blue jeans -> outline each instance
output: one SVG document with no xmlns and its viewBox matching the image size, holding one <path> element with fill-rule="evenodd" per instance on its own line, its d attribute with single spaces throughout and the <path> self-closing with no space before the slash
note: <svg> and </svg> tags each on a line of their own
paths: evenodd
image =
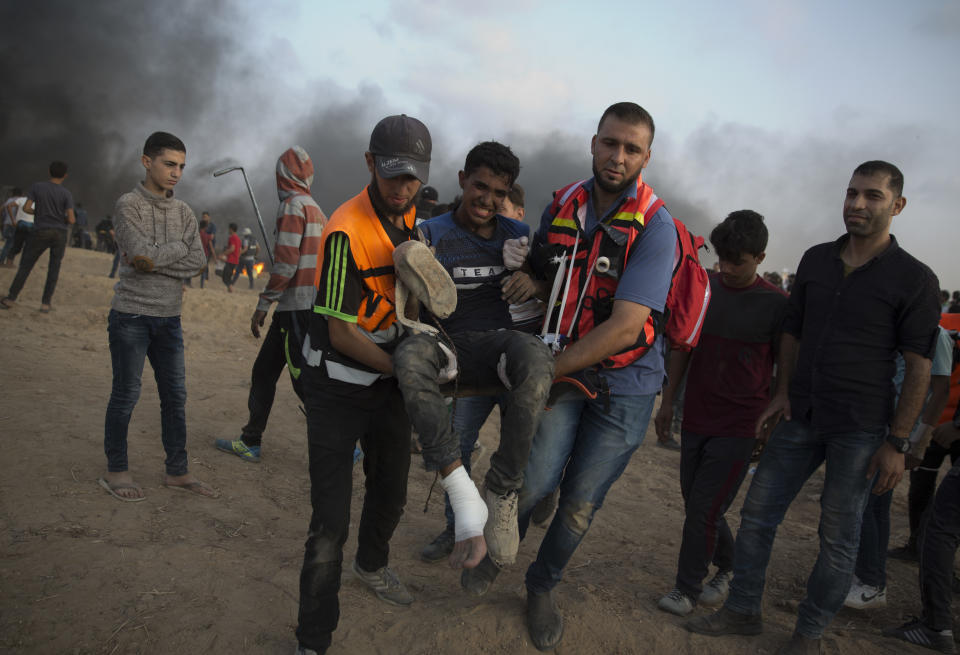
<svg viewBox="0 0 960 655">
<path fill-rule="evenodd" d="M 34 266 L 44 250 L 50 250 L 48 269 L 41 302 L 45 305 L 51 304 L 52 299 L 58 279 L 62 259 L 66 251 L 67 231 L 55 228 L 43 228 L 30 231 L 25 245 L 18 269 L 7 295 L 10 300 L 16 300 Z"/>
<path fill-rule="evenodd" d="M 108 319 L 108 330 L 113 372 L 112 390 L 106 413 L 104 447 L 110 473 L 128 470 L 127 443 L 129 421 L 140 394 L 144 361 L 148 357 L 153 368 L 161 403 L 161 437 L 166 456 L 166 473 L 172 477 L 187 474 L 185 403 L 186 399 L 184 353 L 180 316 L 154 317 L 124 313 L 111 310 Z"/>
<path fill-rule="evenodd" d="M 234 272 L 231 284 L 235 284 L 243 272 L 246 272 L 249 282 L 250 289 L 253 289 L 254 285 L 254 269 L 255 260 L 245 260 L 241 259 Z"/>
<path fill-rule="evenodd" d="M 475 444 L 479 436 L 479 432 L 495 406 L 499 405 L 502 414 L 506 401 L 506 393 L 499 396 L 471 396 L 456 399 L 452 421 L 454 431 L 458 437 L 461 451 L 461 462 L 468 476 L 471 472 L 471 458 Z M 447 494 L 445 494 L 445 515 L 447 528 L 452 531 L 455 525 L 454 514 Z"/>
<path fill-rule="evenodd" d="M 807 594 L 799 607 L 796 632 L 810 638 L 819 638 L 842 605 L 851 584 L 860 536 L 862 514 L 873 483 L 866 475 L 871 457 L 884 442 L 886 427 L 847 433 L 821 433 L 802 420 L 778 423 L 761 458 L 741 511 L 741 523 L 736 543 L 734 574 L 726 607 L 741 614 L 760 615 L 766 570 L 777 529 L 791 503 L 809 477 L 826 460 L 826 472 L 821 500 L 820 551 L 807 585 Z"/>
<path fill-rule="evenodd" d="M 518 502 L 520 537 L 525 535 L 534 508 L 539 501 L 560 486 L 558 509 L 542 541 L 535 560 L 526 572 L 526 586 L 529 592 L 542 593 L 551 590 L 561 579 L 564 568 L 587 532 L 611 485 L 622 475 L 634 451 L 642 444 L 657 394 L 638 396 L 610 395 L 610 413 L 604 413 L 604 403 L 572 395 L 565 396 L 543 415 L 534 438 Z"/>
</svg>

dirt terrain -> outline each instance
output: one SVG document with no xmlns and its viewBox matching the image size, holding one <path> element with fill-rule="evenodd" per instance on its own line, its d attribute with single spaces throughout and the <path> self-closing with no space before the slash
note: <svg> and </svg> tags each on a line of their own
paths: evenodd
<svg viewBox="0 0 960 655">
<path fill-rule="evenodd" d="M 0 434 L 4 463 L 0 475 L 0 653 L 126 654 L 211 653 L 293 653 L 299 576 L 309 512 L 305 422 L 284 375 L 265 438 L 262 464 L 251 464 L 213 449 L 213 438 L 236 436 L 245 420 L 249 372 L 259 344 L 248 332 L 256 297 L 243 279 L 231 295 L 218 279 L 186 292 L 183 315 L 187 362 L 190 469 L 223 492 L 215 501 L 161 487 L 162 457 L 156 387 L 148 365 L 130 431 L 130 470 L 148 494 L 145 503 L 119 503 L 95 483 L 106 467 L 102 444 L 104 413 L 112 380 L 105 322 L 112 293 L 108 254 L 68 249 L 51 314 L 38 313 L 47 257 L 34 270 L 14 310 L 0 312 Z M 679 619 L 656 610 L 657 598 L 672 587 L 683 512 L 678 481 L 679 454 L 656 447 L 651 425 L 647 439 L 609 495 L 557 592 L 567 627 L 559 654 L 656 653 L 772 653 L 791 635 L 797 605 L 818 549 L 818 498 L 823 474 L 817 473 L 801 493 L 780 530 L 768 575 L 762 637 L 710 639 L 686 633 Z M 415 459 L 411 469 L 407 511 L 393 539 L 391 564 L 417 599 L 409 609 L 384 605 L 346 570 L 341 593 L 342 613 L 331 654 L 535 653 L 524 628 L 523 572 L 544 532 L 535 526 L 521 548 L 518 565 L 502 575 L 488 595 L 479 600 L 461 593 L 458 574 L 442 564 L 422 564 L 417 552 L 442 526 L 443 501 L 435 493 L 425 514 L 423 508 L 432 478 Z M 926 652 L 880 637 L 880 629 L 919 611 L 915 566 L 891 560 L 887 609 L 869 612 L 842 611 L 825 636 L 825 652 L 852 654 Z M 901 544 L 906 532 L 906 483 L 895 492 L 893 545 Z M 480 480 L 499 432 L 494 414 L 480 436 L 487 453 L 475 464 L 475 478 Z M 357 464 L 353 508 L 361 506 L 362 475 Z M 0 290 L 7 290 L 15 269 L 0 268 Z M 729 515 L 735 529 L 746 485 Z M 345 562 L 353 559 L 355 529 L 345 549 Z"/>
</svg>

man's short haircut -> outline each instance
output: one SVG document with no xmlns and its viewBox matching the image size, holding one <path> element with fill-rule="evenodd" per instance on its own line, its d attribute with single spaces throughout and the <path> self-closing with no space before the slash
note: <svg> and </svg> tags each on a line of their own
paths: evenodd
<svg viewBox="0 0 960 655">
<path fill-rule="evenodd" d="M 210 214 L 210 212 L 208 211 L 203 211 L 201 215 L 204 216 L 209 216 Z"/>
<path fill-rule="evenodd" d="M 464 169 L 465 176 L 469 176 L 480 167 L 487 167 L 496 175 L 506 175 L 511 187 L 519 174 L 520 167 L 519 160 L 508 146 L 494 141 L 487 141 L 479 144 L 470 150 L 465 160 Z"/>
<path fill-rule="evenodd" d="M 235 223 L 230 223 L 228 227 L 229 227 L 229 229 L 235 232 L 238 230 L 238 225 Z"/>
<path fill-rule="evenodd" d="M 183 142 L 177 137 L 169 133 L 163 132 L 155 132 L 148 137 L 143 148 L 143 154 L 152 159 L 160 155 L 164 149 L 168 149 L 180 152 L 186 153 L 186 148 Z"/>
<path fill-rule="evenodd" d="M 53 161 L 49 166 L 49 174 L 51 178 L 57 179 L 65 177 L 68 171 L 68 167 L 66 163 L 61 161 Z"/>
<path fill-rule="evenodd" d="M 514 183 L 507 197 L 512 204 L 516 207 L 521 208 L 525 208 L 525 192 L 522 186 L 516 183 Z"/>
<path fill-rule="evenodd" d="M 655 130 L 655 126 L 653 118 L 644 108 L 633 102 L 620 102 L 612 105 L 604 111 L 598 123 L 597 133 L 599 133 L 606 118 L 611 115 L 630 124 L 644 124 L 649 128 L 650 134 L 650 145 L 652 145 Z"/>
<path fill-rule="evenodd" d="M 15 197 L 22 196 L 23 194 L 22 189 L 19 187 L 14 187 L 11 191 L 10 197 Z M 948 296 L 949 298 L 949 293 Z"/>
<path fill-rule="evenodd" d="M 711 231 L 710 240 L 720 259 L 732 262 L 738 262 L 743 254 L 757 256 L 764 252 L 768 241 L 768 231 L 765 225 L 763 216 L 754 211 L 745 209 L 732 212 L 718 225 Z"/>
<path fill-rule="evenodd" d="M 889 176 L 888 187 L 895 195 L 898 198 L 902 195 L 904 180 L 902 172 L 893 164 L 880 160 L 873 160 L 862 163 L 854 171 L 854 175 L 870 176 L 880 174 Z"/>
</svg>

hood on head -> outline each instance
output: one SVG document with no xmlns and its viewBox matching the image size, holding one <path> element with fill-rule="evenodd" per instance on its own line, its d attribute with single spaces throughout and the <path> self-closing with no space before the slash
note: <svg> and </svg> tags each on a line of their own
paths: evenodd
<svg viewBox="0 0 960 655">
<path fill-rule="evenodd" d="M 312 162 L 306 151 L 301 146 L 293 146 L 284 152 L 278 159 L 276 169 L 276 178 L 278 194 L 281 201 L 293 195 L 300 194 L 310 194 L 310 189 L 313 179 L 314 170 Z"/>
</svg>

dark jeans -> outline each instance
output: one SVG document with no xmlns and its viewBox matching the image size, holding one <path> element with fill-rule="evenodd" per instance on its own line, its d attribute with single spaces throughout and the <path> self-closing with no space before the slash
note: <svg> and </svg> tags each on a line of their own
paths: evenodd
<svg viewBox="0 0 960 655">
<path fill-rule="evenodd" d="M 855 571 L 857 578 L 865 584 L 882 589 L 886 587 L 886 564 L 890 533 L 890 512 L 892 500 L 892 490 L 879 496 L 870 494 L 864 511 Z"/>
<path fill-rule="evenodd" d="M 863 510 L 874 481 L 866 475 L 871 458 L 884 441 L 886 427 L 845 433 L 818 432 L 804 420 L 781 421 L 774 430 L 759 462 L 741 512 L 741 522 L 736 541 L 733 578 L 725 607 L 742 614 L 760 615 L 765 576 L 777 529 L 790 505 L 809 477 L 826 461 L 819 530 L 820 550 L 807 584 L 806 596 L 800 604 L 795 631 L 805 637 L 818 639 L 841 607 L 850 588 L 859 541 Z"/>
<path fill-rule="evenodd" d="M 459 440 L 461 461 L 464 469 L 470 476 L 472 467 L 471 458 L 480 430 L 495 406 L 499 405 L 502 414 L 506 403 L 506 394 L 498 396 L 474 396 L 458 398 L 455 404 L 452 418 L 454 431 Z M 452 531 L 455 526 L 455 517 L 447 494 L 445 492 L 445 515 L 447 528 Z"/>
<path fill-rule="evenodd" d="M 32 223 L 28 223 L 18 222 L 14 234 L 13 246 L 8 255 L 11 259 L 22 252 L 28 239 L 34 228 Z"/>
<path fill-rule="evenodd" d="M 58 279 L 61 262 L 66 250 L 67 236 L 67 231 L 54 228 L 32 229 L 26 243 L 17 272 L 8 293 L 8 297 L 12 300 L 16 300 L 34 266 L 41 255 L 46 249 L 50 250 L 48 270 L 41 303 L 47 305 L 51 303 Z"/>
<path fill-rule="evenodd" d="M 564 568 L 586 534 L 610 487 L 623 473 L 632 455 L 643 441 L 657 394 L 635 396 L 611 395 L 608 412 L 602 400 L 590 400 L 576 394 L 565 394 L 542 418 L 533 442 L 518 501 L 518 520 L 521 539 L 525 536 L 533 510 L 539 501 L 560 486 L 558 507 L 538 550 L 536 559 L 527 570 L 525 580 L 527 590 L 536 593 L 548 592 L 560 582 Z"/>
<path fill-rule="evenodd" d="M 209 279 L 209 263 L 202 268 L 199 276 L 200 284 L 200 288 L 204 288 L 204 284 L 207 279 Z"/>
<path fill-rule="evenodd" d="M 908 507 L 910 534 L 910 543 L 916 544 L 920 534 L 922 522 L 935 495 L 938 472 L 948 454 L 953 465 L 960 461 L 960 440 L 952 444 L 950 449 L 945 448 L 936 442 L 932 442 L 926 450 L 922 461 L 919 466 L 910 472 L 910 483 L 908 495 Z"/>
<path fill-rule="evenodd" d="M 2 250 L 0 250 L 0 264 L 4 264 L 13 246 L 16 232 L 16 227 L 9 224 L 4 226 L 2 232 L 2 236 L 4 240 L 4 245 Z"/>
<path fill-rule="evenodd" d="M 248 422 L 242 429 L 242 439 L 247 446 L 259 446 L 274 402 L 277 381 L 287 363 L 285 345 L 287 333 L 290 328 L 293 315 L 302 312 L 275 311 L 270 325 L 253 366 L 251 377 L 251 386 L 248 398 Z M 299 394 L 298 383 L 294 380 L 294 388 Z M 308 309 L 301 313 L 309 313 Z"/>
<path fill-rule="evenodd" d="M 955 552 L 960 542 L 960 466 L 954 465 L 942 481 L 936 495 L 932 509 L 924 529 L 920 545 L 920 588 L 923 607 L 923 620 L 928 627 L 938 631 L 952 629 L 952 614 L 951 610 L 953 573 Z"/>
<path fill-rule="evenodd" d="M 249 282 L 250 289 L 253 289 L 254 285 L 254 273 L 253 269 L 255 262 L 254 260 L 244 261 L 246 260 L 240 260 L 239 264 L 237 265 L 232 278 L 231 284 L 235 284 L 243 272 L 246 272 Z"/>
<path fill-rule="evenodd" d="M 548 396 L 553 376 L 553 357 L 548 347 L 536 336 L 511 330 L 457 332 L 453 337 L 459 369 L 458 384 L 463 387 L 494 389 L 504 387 L 496 371 L 501 354 L 506 356 L 506 373 L 512 388 L 505 393 L 505 406 L 501 421 L 501 436 L 499 446 L 491 458 L 490 468 L 485 478 L 488 488 L 500 495 L 520 488 L 532 441 Z M 394 355 L 395 372 L 412 424 L 417 430 L 427 470 L 439 470 L 461 457 L 461 445 L 451 426 L 450 413 L 436 380 L 445 358 L 434 335 L 414 334 L 400 343 Z"/>
<path fill-rule="evenodd" d="M 111 310 L 108 319 L 108 331 L 113 373 L 112 391 L 106 411 L 104 445 L 109 471 L 120 472 L 128 470 L 127 451 L 128 426 L 134 408 L 139 398 L 145 358 L 149 358 L 157 385 L 161 404 L 161 437 L 166 456 L 166 473 L 172 476 L 185 475 L 188 470 L 185 410 L 186 395 L 183 339 L 180 316 L 154 317 L 124 313 Z"/>
<path fill-rule="evenodd" d="M 234 274 L 236 270 L 237 264 L 225 263 L 223 271 L 221 276 L 223 281 L 226 286 L 231 287 L 234 281 Z"/>
<path fill-rule="evenodd" d="M 342 571 L 343 549 L 349 530 L 354 447 L 359 439 L 364 453 L 362 463 L 366 480 L 363 507 L 358 527 L 357 563 L 364 571 L 374 571 L 388 564 L 389 542 L 402 514 L 406 499 L 410 452 L 410 429 L 401 395 L 393 379 L 375 381 L 373 400 L 358 404 L 348 395 L 339 395 L 322 385 L 323 373 L 317 368 L 304 366 L 302 374 L 305 394 L 312 512 L 301 574 L 297 638 L 303 646 L 321 651 L 329 646 L 339 618 L 338 595 Z"/>
<path fill-rule="evenodd" d="M 756 440 L 748 437 L 710 437 L 683 431 L 681 441 L 680 485 L 685 505 L 685 517 L 677 570 L 676 587 L 695 600 L 702 591 L 702 581 L 706 577 L 711 561 L 721 571 L 732 571 L 734 554 L 734 539 L 724 515 L 735 497 L 745 477 Z"/>
</svg>

